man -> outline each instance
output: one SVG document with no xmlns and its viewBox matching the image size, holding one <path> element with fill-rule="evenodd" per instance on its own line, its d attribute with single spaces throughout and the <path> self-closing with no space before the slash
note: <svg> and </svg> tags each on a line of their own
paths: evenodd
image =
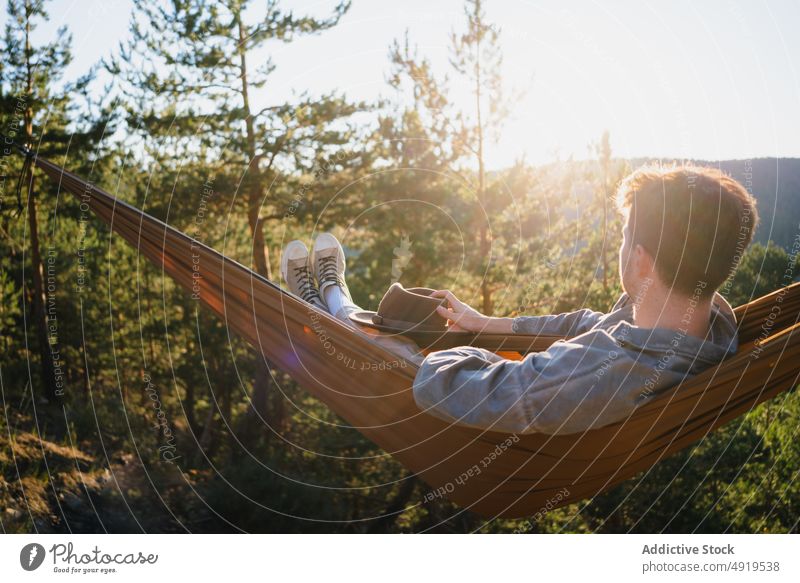
<svg viewBox="0 0 800 583">
<path fill-rule="evenodd" d="M 714 169 L 689 166 L 672 168 L 644 168 L 629 176 L 618 189 L 618 205 L 626 220 L 618 259 L 623 293 L 608 314 L 585 309 L 560 315 L 508 318 L 495 318 L 482 315 L 444 289 L 434 294 L 447 300 L 448 306 L 439 310 L 454 329 L 477 332 L 562 335 L 571 339 L 557 342 L 544 351 L 527 355 L 522 361 L 509 361 L 480 348 L 463 347 L 431 353 L 422 362 L 413 384 L 414 399 L 422 409 L 445 420 L 484 429 L 514 433 L 538 432 L 549 434 L 575 433 L 621 421 L 651 397 L 735 353 L 738 347 L 735 317 L 729 304 L 716 291 L 732 272 L 753 235 L 758 219 L 754 200 L 742 185 Z M 320 285 L 331 296 L 335 315 L 343 320 L 354 307 L 345 288 L 343 263 L 326 277 L 322 264 L 318 270 Z"/>
<path fill-rule="evenodd" d="M 609 314 L 585 310 L 552 316 L 510 318 L 490 318 L 479 314 L 446 291 L 440 293 L 450 304 L 445 314 L 455 326 L 465 330 L 504 333 L 547 334 L 573 336 L 519 362 L 508 362 L 479 349 L 462 348 L 430 354 L 421 367 L 413 385 L 416 402 L 432 414 L 477 427 L 511 432 L 574 433 L 625 419 L 636 407 L 663 390 L 715 364 L 737 349 L 736 322 L 730 305 L 715 291 L 727 278 L 752 237 L 757 221 L 755 201 L 741 185 L 716 170 L 692 167 L 664 169 L 643 169 L 628 177 L 619 188 L 618 204 L 626 219 L 619 256 L 620 276 L 624 292 Z"/>
</svg>

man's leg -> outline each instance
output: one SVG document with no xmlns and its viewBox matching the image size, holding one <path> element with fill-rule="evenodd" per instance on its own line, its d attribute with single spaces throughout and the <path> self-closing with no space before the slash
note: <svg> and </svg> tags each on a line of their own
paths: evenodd
<svg viewBox="0 0 800 583">
<path fill-rule="evenodd" d="M 421 363 L 424 358 L 420 353 L 419 347 L 412 340 L 396 335 L 388 335 L 367 327 L 357 325 L 348 317 L 352 312 L 362 310 L 352 300 L 344 278 L 345 268 L 345 260 L 343 250 L 337 239 L 329 233 L 322 233 L 315 242 L 312 261 L 314 270 L 322 296 L 330 313 L 349 326 L 369 335 L 381 346 L 396 355 L 416 364 Z"/>
<path fill-rule="evenodd" d="M 424 358 L 418 345 L 408 338 L 396 335 L 390 335 L 368 327 L 358 325 L 349 318 L 349 313 L 362 309 L 353 303 L 342 290 L 339 285 L 327 287 L 323 293 L 330 313 L 347 325 L 368 335 L 379 345 L 396 355 L 416 364 L 420 364 Z"/>
<path fill-rule="evenodd" d="M 324 300 L 328 311 L 337 318 L 343 321 L 349 322 L 349 314 L 361 309 L 353 303 L 348 294 L 343 291 L 343 288 L 337 285 L 330 285 L 324 289 L 323 294 Z M 346 281 L 343 285 L 346 286 Z"/>
</svg>

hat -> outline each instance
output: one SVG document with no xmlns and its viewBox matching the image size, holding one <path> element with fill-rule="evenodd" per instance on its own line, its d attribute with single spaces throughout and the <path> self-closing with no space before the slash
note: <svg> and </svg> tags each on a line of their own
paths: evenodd
<svg viewBox="0 0 800 583">
<path fill-rule="evenodd" d="M 357 311 L 348 315 L 353 322 L 379 330 L 411 337 L 421 348 L 438 350 L 468 345 L 494 350 L 501 350 L 525 353 L 534 350 L 544 350 L 560 337 L 542 335 L 498 334 L 475 333 L 462 331 L 452 331 L 447 325 L 447 320 L 439 315 L 435 309 L 439 306 L 446 306 L 446 299 L 431 297 L 432 289 L 426 288 L 404 288 L 400 283 L 393 283 L 381 299 L 377 311 Z"/>
<path fill-rule="evenodd" d="M 412 336 L 432 336 L 441 335 L 447 332 L 447 320 L 437 313 L 436 308 L 447 305 L 445 299 L 430 297 L 434 290 L 427 288 L 405 288 L 399 283 L 394 283 L 387 290 L 380 302 L 377 311 L 357 311 L 350 314 L 350 319 L 359 324 L 368 326 L 384 331 L 405 334 Z"/>
</svg>

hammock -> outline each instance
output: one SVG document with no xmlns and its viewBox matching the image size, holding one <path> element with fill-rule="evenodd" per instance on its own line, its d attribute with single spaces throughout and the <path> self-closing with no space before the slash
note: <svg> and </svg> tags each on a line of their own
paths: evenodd
<svg viewBox="0 0 800 583">
<path fill-rule="evenodd" d="M 426 500 L 443 495 L 464 508 L 487 517 L 524 517 L 601 493 L 708 435 L 711 431 L 798 383 L 800 372 L 800 330 L 800 283 L 795 283 L 736 308 L 740 345 L 738 354 L 646 402 L 625 420 L 580 434 L 557 436 L 538 434 L 510 435 L 449 424 L 420 410 L 414 403 L 411 387 L 417 368 L 377 345 L 368 335 L 349 328 L 325 312 L 319 311 L 244 266 L 42 158 L 24 150 L 36 166 L 91 208 L 107 225 L 190 292 L 194 283 L 200 301 L 271 361 L 350 424 L 430 485 Z M 529 350 L 543 350 L 554 338 L 522 338 Z M 193 268 L 199 266 L 201 278 L 193 278 Z M 520 339 L 510 338 L 519 350 Z"/>
</svg>

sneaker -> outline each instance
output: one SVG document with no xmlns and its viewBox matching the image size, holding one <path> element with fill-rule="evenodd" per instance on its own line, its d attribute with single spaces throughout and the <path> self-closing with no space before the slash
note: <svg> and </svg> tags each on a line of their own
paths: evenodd
<svg viewBox="0 0 800 583">
<path fill-rule="evenodd" d="M 314 274 L 318 283 L 320 293 L 324 293 L 325 289 L 332 285 L 338 285 L 348 300 L 353 301 L 344 279 L 346 266 L 343 248 L 335 236 L 329 233 L 322 233 L 315 239 L 313 251 L 313 266 Z"/>
<path fill-rule="evenodd" d="M 309 252 L 305 244 L 295 239 L 287 245 L 281 257 L 281 275 L 286 282 L 291 292 L 310 304 L 322 309 L 326 309 L 325 305 L 314 280 L 309 259 Z"/>
</svg>

